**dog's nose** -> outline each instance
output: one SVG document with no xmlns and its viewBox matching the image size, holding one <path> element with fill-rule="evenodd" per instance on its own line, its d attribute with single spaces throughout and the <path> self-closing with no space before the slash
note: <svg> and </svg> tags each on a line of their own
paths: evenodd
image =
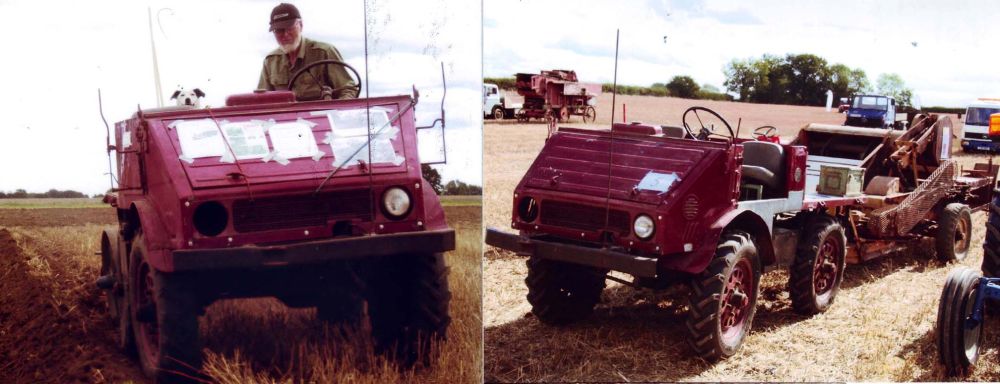
<svg viewBox="0 0 1000 384">
<path fill-rule="evenodd" d="M 190 98 L 185 98 L 185 105 L 193 105 L 193 104 Z"/>
</svg>

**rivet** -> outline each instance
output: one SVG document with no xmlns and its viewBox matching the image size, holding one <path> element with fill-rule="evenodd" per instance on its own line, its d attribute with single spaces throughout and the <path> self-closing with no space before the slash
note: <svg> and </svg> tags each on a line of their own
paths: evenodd
<svg viewBox="0 0 1000 384">
<path fill-rule="evenodd" d="M 585 237 L 585 233 L 581 233 L 581 237 Z"/>
<path fill-rule="evenodd" d="M 232 237 L 228 237 L 227 240 L 228 242 L 232 242 L 233 241 Z"/>
<path fill-rule="evenodd" d="M 186 206 L 184 207 L 190 207 L 191 203 L 190 205 L 190 201 L 185 201 L 184 205 Z"/>
<path fill-rule="evenodd" d="M 514 197 L 517 198 L 518 196 L 517 192 L 516 194 L 515 192 Z"/>
<path fill-rule="evenodd" d="M 535 230 L 538 230 L 539 228 L 538 224 L 537 226 L 536 224 L 534 227 Z"/>
<path fill-rule="evenodd" d="M 384 225 L 383 224 L 379 224 L 379 229 L 381 229 L 379 230 L 384 229 Z"/>
<path fill-rule="evenodd" d="M 188 246 L 193 246 L 193 240 L 189 240 L 188 242 Z"/>
<path fill-rule="evenodd" d="M 656 246 L 655 250 L 658 251 L 660 250 L 660 247 L 658 246 Z"/>
<path fill-rule="evenodd" d="M 304 235 L 308 236 L 310 234 L 309 230 L 304 230 Z"/>
<path fill-rule="evenodd" d="M 419 183 L 415 183 L 414 185 L 415 189 L 420 189 L 420 185 Z"/>
<path fill-rule="evenodd" d="M 421 221 L 417 221 L 417 226 L 423 226 L 423 222 Z"/>
<path fill-rule="evenodd" d="M 629 244 L 631 246 L 635 243 L 632 241 L 630 241 Z"/>
<path fill-rule="evenodd" d="M 660 215 L 656 218 L 659 220 L 662 220 L 662 215 Z"/>
</svg>

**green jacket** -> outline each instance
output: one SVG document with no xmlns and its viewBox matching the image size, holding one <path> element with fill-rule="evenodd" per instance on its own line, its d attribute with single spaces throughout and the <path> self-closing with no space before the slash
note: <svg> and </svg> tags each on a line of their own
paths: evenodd
<svg viewBox="0 0 1000 384">
<path fill-rule="evenodd" d="M 330 59 L 344 61 L 338 50 L 331 45 L 307 39 L 303 37 L 294 66 L 289 66 L 288 55 L 279 49 L 274 50 L 265 57 L 259 81 L 258 89 L 273 90 L 286 90 L 292 76 L 308 64 L 318 61 Z M 357 94 L 354 88 L 345 89 L 340 87 L 354 86 L 354 82 L 344 67 L 335 64 L 313 66 L 309 71 L 312 75 L 304 73 L 297 80 L 292 90 L 299 101 L 319 100 L 322 96 L 321 86 L 326 85 L 333 89 L 342 88 L 334 93 L 334 99 L 351 98 L 356 98 Z"/>
</svg>

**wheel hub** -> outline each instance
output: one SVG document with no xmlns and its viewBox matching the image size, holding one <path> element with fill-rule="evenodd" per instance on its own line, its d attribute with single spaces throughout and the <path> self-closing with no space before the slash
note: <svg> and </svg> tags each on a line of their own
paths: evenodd
<svg viewBox="0 0 1000 384">
<path fill-rule="evenodd" d="M 837 259 L 836 261 L 838 244 L 836 240 L 832 238 L 827 238 L 821 246 L 816 258 L 813 274 L 814 290 L 817 295 L 825 293 L 831 290 L 835 283 L 838 274 Z"/>
<path fill-rule="evenodd" d="M 727 338 L 736 337 L 742 328 L 751 304 L 748 292 L 753 289 L 753 278 L 750 266 L 748 260 L 741 259 L 733 268 L 725 287 L 723 294 L 720 311 L 720 323 L 722 332 Z"/>
</svg>

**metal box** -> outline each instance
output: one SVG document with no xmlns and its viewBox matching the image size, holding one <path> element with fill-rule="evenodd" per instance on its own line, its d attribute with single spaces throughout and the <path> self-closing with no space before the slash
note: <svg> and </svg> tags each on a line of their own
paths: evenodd
<svg viewBox="0 0 1000 384">
<path fill-rule="evenodd" d="M 827 195 L 846 196 L 856 196 L 861 194 L 864 177 L 864 168 L 845 166 L 836 166 L 822 165 L 820 171 L 820 180 L 817 189 L 818 193 Z"/>
</svg>

